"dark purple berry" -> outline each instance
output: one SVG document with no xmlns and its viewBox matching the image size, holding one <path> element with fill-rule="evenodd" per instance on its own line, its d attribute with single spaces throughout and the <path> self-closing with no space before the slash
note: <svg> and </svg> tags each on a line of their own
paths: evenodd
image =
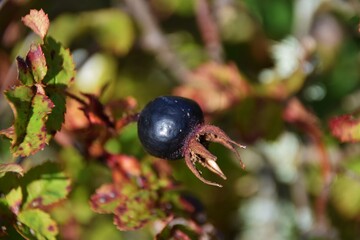
<svg viewBox="0 0 360 240">
<path fill-rule="evenodd" d="M 216 162 L 217 158 L 207 150 L 208 142 L 214 142 L 219 143 L 236 153 L 243 168 L 245 168 L 235 147 L 245 148 L 245 147 L 233 141 L 219 128 L 215 126 L 204 124 L 204 118 L 202 110 L 197 103 L 192 100 L 181 97 L 173 96 L 163 96 L 154 99 L 146 105 L 139 115 L 138 122 L 138 135 L 141 142 L 147 152 L 154 156 L 166 159 L 172 160 L 184 158 L 186 164 L 196 177 L 207 184 L 221 187 L 221 185 L 207 180 L 203 178 L 201 173 L 196 166 L 196 162 L 200 164 L 224 179 L 227 179 Z"/>
<path fill-rule="evenodd" d="M 141 142 L 144 147 L 151 155 L 162 158 L 171 160 L 176 159 L 184 158 L 183 149 L 185 140 L 194 129 L 204 122 L 203 112 L 197 103 L 189 99 L 173 96 L 163 96 L 154 99 L 146 105 L 139 115 L 138 124 L 138 135 Z"/>
</svg>

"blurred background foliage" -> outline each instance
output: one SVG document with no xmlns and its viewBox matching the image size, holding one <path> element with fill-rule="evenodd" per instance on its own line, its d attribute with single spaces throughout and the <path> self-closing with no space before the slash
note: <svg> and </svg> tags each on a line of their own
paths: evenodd
<svg viewBox="0 0 360 240">
<path fill-rule="evenodd" d="M 49 34 L 71 50 L 76 63 L 77 77 L 71 91 L 95 94 L 105 104 L 115 100 L 126 99 L 133 103 L 133 110 L 138 111 L 151 99 L 160 95 L 176 94 L 193 98 L 203 107 L 208 121 L 222 127 L 231 137 L 249 147 L 240 151 L 247 170 L 243 171 L 228 151 L 217 145 L 210 145 L 211 150 L 219 159 L 219 164 L 228 178 L 221 189 L 205 185 L 193 176 L 182 161 L 171 161 L 174 178 L 182 184 L 184 190 L 201 201 L 204 206 L 208 221 L 219 231 L 218 239 L 358 239 L 360 234 L 360 147 L 358 143 L 341 143 L 330 134 L 328 120 L 335 115 L 351 113 L 357 116 L 360 108 L 360 44 L 359 25 L 360 3 L 355 0 L 210 0 L 172 0 L 50 1 L 2 0 L 0 4 L 0 76 L 1 92 L 16 83 L 16 68 L 13 61 L 18 56 L 25 56 L 30 43 L 37 37 L 22 25 L 20 19 L 32 9 L 44 9 L 51 21 Z M 111 173 L 101 162 L 82 154 L 81 149 L 65 143 L 60 133 L 53 142 L 43 151 L 25 160 L 23 164 L 27 169 L 48 159 L 60 162 L 73 182 L 70 198 L 50 213 L 60 225 L 60 239 L 150 239 L 156 228 L 151 224 L 137 231 L 121 232 L 114 227 L 111 215 L 100 215 L 90 210 L 89 198 L 100 185 L 111 181 Z M 116 137 L 104 142 L 105 149 L 111 153 L 125 153 L 141 159 L 145 154 L 137 138 L 136 125 L 129 125 Z M 71 132 L 74 139 L 82 139 L 73 129 L 86 128 L 87 123 L 76 103 L 69 101 L 64 131 Z M 0 129 L 10 127 L 13 117 L 9 107 L 2 94 L 0 100 Z M 13 162 L 9 150 L 10 142 L 0 137 L 0 162 Z M 204 173 L 207 178 L 215 177 Z"/>
</svg>

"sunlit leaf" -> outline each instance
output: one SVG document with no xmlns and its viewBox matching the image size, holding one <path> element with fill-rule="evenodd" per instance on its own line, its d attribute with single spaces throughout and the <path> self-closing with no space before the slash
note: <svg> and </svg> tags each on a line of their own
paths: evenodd
<svg viewBox="0 0 360 240">
<path fill-rule="evenodd" d="M 120 196 L 117 190 L 113 184 L 106 184 L 97 189 L 95 194 L 92 195 L 90 200 L 90 204 L 92 208 L 95 212 L 102 213 L 113 213 L 117 206 L 124 202 L 124 198 Z"/>
<path fill-rule="evenodd" d="M 35 93 L 30 87 L 24 86 L 20 86 L 8 91 L 5 94 L 13 110 L 15 116 L 14 129 L 14 133 L 12 136 L 12 145 L 11 149 L 15 156 L 27 156 L 36 152 L 44 148 L 47 143 L 45 122 L 48 115 L 53 107 L 53 103 L 44 95 L 40 93 Z"/>
<path fill-rule="evenodd" d="M 31 88 L 24 86 L 20 86 L 13 89 L 6 91 L 5 95 L 8 100 L 13 111 L 15 120 L 14 125 L 14 130 L 12 135 L 6 135 L 12 137 L 12 146 L 19 145 L 24 140 L 26 133 L 27 124 L 31 115 L 31 101 L 34 94 Z"/>
<path fill-rule="evenodd" d="M 24 110 L 21 106 L 17 108 L 24 112 L 25 117 L 23 120 L 19 115 L 14 122 L 20 122 L 21 127 L 25 128 L 25 132 L 20 136 L 24 136 L 21 142 L 17 144 L 13 144 L 12 149 L 15 156 L 28 156 L 38 151 L 43 149 L 48 142 L 46 126 L 45 127 L 47 117 L 50 112 L 54 106 L 50 99 L 46 96 L 40 93 L 36 93 L 31 100 L 31 108 Z M 10 102 L 11 100 L 7 95 Z M 19 102 L 20 105 L 23 103 Z M 15 127 L 16 130 L 16 124 Z"/>
<path fill-rule="evenodd" d="M 333 135 L 343 142 L 356 142 L 360 140 L 360 119 L 354 118 L 353 116 L 349 115 L 344 115 L 336 117 L 330 119 L 329 124 L 330 129 Z"/>
<path fill-rule="evenodd" d="M 26 201 L 23 208 L 37 208 L 46 206 L 54 204 L 66 198 L 70 190 L 70 181 L 55 163 L 47 162 L 46 163 L 35 167 L 30 170 L 25 175 L 23 179 L 23 185 L 25 186 L 27 195 Z"/>
<path fill-rule="evenodd" d="M 49 26 L 50 23 L 49 22 L 48 16 L 41 8 L 39 11 L 34 9 L 32 9 L 29 14 L 22 18 L 23 23 L 30 28 L 38 35 L 43 39 L 47 33 Z"/>
<path fill-rule="evenodd" d="M 358 180 L 352 179 L 346 176 L 342 175 L 336 178 L 332 185 L 331 190 L 331 199 L 334 204 L 334 206 L 340 213 L 348 218 L 353 218 L 357 216 L 360 212 L 360 184 Z"/>
<path fill-rule="evenodd" d="M 138 229 L 142 227 L 150 221 L 159 218 L 154 208 L 154 198 L 156 197 L 155 193 L 147 191 L 140 191 L 135 195 L 126 199 L 123 203 L 116 208 L 114 214 L 114 222 L 118 229 L 122 231 L 126 231 Z"/>
<path fill-rule="evenodd" d="M 58 233 L 58 229 L 57 225 L 55 221 L 51 219 L 50 215 L 38 209 L 31 209 L 25 210 L 20 212 L 18 216 L 18 220 L 21 224 L 18 224 L 17 228 L 20 233 L 21 234 L 28 239 L 47 240 L 55 240 Z"/>
<path fill-rule="evenodd" d="M 14 188 L 7 194 L 6 194 L 5 198 L 10 209 L 13 213 L 17 215 L 19 213 L 20 207 L 22 203 L 23 197 L 22 191 L 20 186 L 16 188 Z"/>
<path fill-rule="evenodd" d="M 113 183 L 102 185 L 91 198 L 90 204 L 93 210 L 99 213 L 114 213 L 114 222 L 118 229 L 123 231 L 134 230 L 142 227 L 149 222 L 155 219 L 163 218 L 165 215 L 165 207 L 171 199 L 168 194 L 158 194 L 162 191 L 172 189 L 174 184 L 171 184 L 170 175 L 171 171 L 167 164 L 165 167 L 165 160 L 153 161 L 143 160 L 141 166 L 136 158 L 124 155 L 113 155 L 108 162 L 113 171 Z"/>
<path fill-rule="evenodd" d="M 43 51 L 45 56 L 48 67 L 48 71 L 43 81 L 44 84 L 49 85 L 55 85 L 59 87 L 67 87 L 74 80 L 75 74 L 75 66 L 69 50 L 70 49 L 65 49 L 62 45 L 52 38 L 47 36 L 44 41 L 43 47 Z"/>
</svg>

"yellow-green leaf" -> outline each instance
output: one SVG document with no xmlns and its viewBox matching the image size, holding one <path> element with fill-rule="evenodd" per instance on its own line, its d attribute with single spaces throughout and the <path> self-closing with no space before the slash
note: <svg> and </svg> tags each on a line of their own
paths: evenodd
<svg viewBox="0 0 360 240">
<path fill-rule="evenodd" d="M 58 202 L 65 199 L 70 190 L 70 181 L 55 163 L 47 162 L 39 166 L 34 167 L 27 172 L 22 180 L 27 192 L 27 198 L 24 204 L 24 208 L 37 208 L 47 206 Z"/>
<path fill-rule="evenodd" d="M 12 146 L 12 150 L 15 156 L 28 156 L 35 153 L 40 150 L 42 150 L 49 141 L 47 137 L 46 122 L 48 114 L 49 114 L 54 106 L 52 102 L 47 96 L 40 93 L 36 93 L 32 99 L 30 108 L 27 117 L 28 121 L 24 122 L 19 117 L 15 120 L 20 122 L 25 126 L 25 130 L 24 137 L 21 142 Z"/>
<path fill-rule="evenodd" d="M 58 228 L 56 222 L 51 218 L 49 214 L 42 211 L 38 209 L 28 209 L 30 210 L 21 211 L 18 216 L 18 221 L 21 223 L 17 225 L 17 229 L 21 235 L 28 239 L 47 240 L 55 240 L 58 233 Z"/>
<path fill-rule="evenodd" d="M 43 45 L 43 49 L 47 64 L 48 70 L 43 82 L 46 85 L 55 85 L 59 87 L 68 87 L 73 80 L 75 76 L 75 66 L 69 50 L 64 48 L 63 46 L 51 37 L 46 37 Z"/>
</svg>

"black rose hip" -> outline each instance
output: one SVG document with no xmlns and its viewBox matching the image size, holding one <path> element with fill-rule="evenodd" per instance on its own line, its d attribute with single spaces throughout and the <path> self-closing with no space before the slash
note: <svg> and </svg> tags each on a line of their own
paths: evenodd
<svg viewBox="0 0 360 240">
<path fill-rule="evenodd" d="M 210 170 L 224 179 L 227 179 L 219 167 L 216 163 L 217 157 L 211 154 L 206 148 L 207 142 L 218 142 L 234 152 L 240 157 L 235 147 L 245 147 L 233 141 L 218 127 L 204 124 L 204 118 L 202 110 L 196 102 L 186 98 L 174 96 L 163 96 L 154 99 L 146 105 L 139 115 L 138 122 L 138 135 L 141 142 L 147 152 L 154 156 L 170 160 L 184 158 L 187 165 L 192 172 L 201 180 L 207 184 L 221 187 L 221 185 L 207 180 L 202 177 L 200 172 L 195 165 L 198 161 L 202 165 Z M 241 166 L 244 166 L 240 159 Z"/>
</svg>

